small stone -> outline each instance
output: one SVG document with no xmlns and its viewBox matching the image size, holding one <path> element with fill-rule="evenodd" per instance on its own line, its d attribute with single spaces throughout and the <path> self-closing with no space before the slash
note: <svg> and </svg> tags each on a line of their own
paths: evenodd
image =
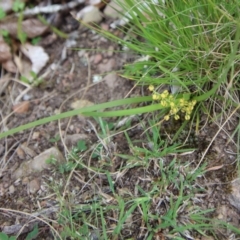
<svg viewBox="0 0 240 240">
<path fill-rule="evenodd" d="M 109 30 L 109 25 L 105 23 L 102 23 L 101 26 L 102 30 L 107 31 Z"/>
<path fill-rule="evenodd" d="M 78 50 L 78 55 L 80 58 L 84 56 L 86 52 L 85 50 L 80 50 L 79 52 Z"/>
<path fill-rule="evenodd" d="M 42 153 L 37 156 L 30 162 L 30 166 L 33 171 L 41 171 L 50 167 L 51 165 L 46 162 L 48 160 L 53 157 L 59 162 L 64 162 L 65 160 L 63 156 L 59 150 L 55 147 L 53 147 L 51 148 L 46 150 Z"/>
<path fill-rule="evenodd" d="M 20 114 L 28 112 L 30 107 L 30 103 L 29 101 L 26 101 L 19 103 L 13 106 L 13 111 L 16 113 Z"/>
<path fill-rule="evenodd" d="M 107 55 L 108 57 L 112 57 L 114 52 L 114 47 L 113 46 L 109 46 L 109 47 L 107 51 Z"/>
<path fill-rule="evenodd" d="M 88 23 L 93 23 L 91 22 L 99 23 L 102 19 L 102 15 L 98 8 L 94 6 L 90 5 L 88 6 L 87 6 L 82 9 L 77 13 L 76 18 L 77 19 L 82 19 L 83 22 Z"/>
<path fill-rule="evenodd" d="M 117 82 L 117 74 L 115 73 L 110 73 L 106 75 L 103 80 L 105 81 L 105 82 L 111 90 L 115 88 L 116 87 L 118 83 Z"/>
<path fill-rule="evenodd" d="M 231 205 L 238 209 L 240 212 L 240 179 L 236 179 L 234 180 L 233 180 L 231 184 L 232 188 L 231 194 L 228 197 L 228 199 Z"/>
<path fill-rule="evenodd" d="M 22 99 L 25 101 L 27 101 L 31 99 L 32 97 L 32 95 L 28 94 L 24 94 Z"/>
<path fill-rule="evenodd" d="M 9 180 L 8 182 L 4 182 L 3 186 L 5 189 L 9 187 L 10 183 Z"/>
<path fill-rule="evenodd" d="M 39 191 L 41 184 L 41 183 L 40 179 L 36 178 L 36 179 L 31 180 L 28 185 L 28 192 L 32 194 L 33 194 Z"/>
<path fill-rule="evenodd" d="M 100 64 L 99 63 L 98 68 L 100 73 L 104 73 L 109 72 L 114 70 L 116 64 L 115 59 L 112 58 L 106 61 L 108 62 Z"/>
<path fill-rule="evenodd" d="M 100 54 L 98 54 L 94 56 L 93 63 L 95 64 L 99 64 L 102 60 L 102 55 Z"/>
<path fill-rule="evenodd" d="M 24 185 L 28 184 L 29 180 L 28 177 L 24 177 L 22 181 L 23 186 Z"/>
<path fill-rule="evenodd" d="M 35 140 L 39 138 L 40 134 L 40 132 L 33 132 L 32 139 Z"/>
<path fill-rule="evenodd" d="M 104 10 L 104 13 L 105 15 L 114 19 L 116 19 L 120 17 L 121 17 L 122 14 L 121 14 L 123 11 L 122 7 L 118 4 L 120 3 L 117 3 L 117 0 L 112 0 L 106 7 Z"/>
<path fill-rule="evenodd" d="M 34 172 L 39 172 L 43 170 L 51 167 L 51 165 L 47 163 L 47 160 L 53 158 L 57 160 L 57 162 L 64 162 L 65 160 L 63 156 L 59 150 L 55 147 L 53 147 L 51 148 L 46 150 L 37 156 L 33 159 L 28 161 L 23 162 L 13 174 L 13 178 L 16 179 L 20 178 L 25 177 Z"/>
<path fill-rule="evenodd" d="M 9 188 L 9 194 L 13 194 L 15 192 L 15 188 L 12 184 Z"/>
<path fill-rule="evenodd" d="M 102 76 L 97 74 L 98 75 L 93 75 L 92 79 L 93 78 L 92 80 L 94 84 L 95 83 L 102 81 Z"/>
<path fill-rule="evenodd" d="M 17 154 L 20 159 L 24 159 L 25 157 L 25 153 L 21 147 L 22 146 L 19 146 L 16 151 Z"/>
</svg>

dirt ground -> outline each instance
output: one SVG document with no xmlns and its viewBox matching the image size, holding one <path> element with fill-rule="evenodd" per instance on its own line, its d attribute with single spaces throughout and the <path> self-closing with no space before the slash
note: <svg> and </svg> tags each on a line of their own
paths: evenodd
<svg viewBox="0 0 240 240">
<path fill-rule="evenodd" d="M 137 96 L 142 94 L 142 87 L 134 87 L 134 82 L 122 78 L 118 73 L 133 56 L 126 52 L 119 52 L 121 47 L 87 28 L 79 28 L 78 23 L 68 14 L 61 16 L 64 20 L 60 24 L 62 30 L 68 31 L 69 39 L 67 40 L 55 37 L 51 32 L 42 38 L 42 45 L 50 57 L 50 61 L 40 75 L 44 76 L 43 81 L 39 86 L 33 87 L 21 98 L 28 102 L 28 108 L 20 113 L 13 113 L 13 102 L 26 88 L 22 83 L 10 80 L 1 92 L 0 101 L 2 124 L 1 129 L 6 128 L 10 129 L 23 124 L 61 112 L 71 110 L 75 104 L 79 107 L 123 98 L 127 96 Z M 96 120 L 80 116 L 76 116 L 71 118 L 53 122 L 14 135 L 0 141 L 0 155 L 1 159 L 0 180 L 0 207 L 7 210 L 0 212 L 0 227 L 2 231 L 8 225 L 9 234 L 15 234 L 22 228 L 23 233 L 19 239 L 23 239 L 33 227 L 29 215 L 22 216 L 18 211 L 30 214 L 52 207 L 57 207 L 56 202 L 57 197 L 49 187 L 50 183 L 61 183 L 64 187 L 68 181 L 67 189 L 62 186 L 62 193 L 65 197 L 70 199 L 73 193 L 84 188 L 84 193 L 76 196 L 73 204 L 78 204 L 87 200 L 95 191 L 90 186 L 84 187 L 84 183 L 93 181 L 103 188 L 107 185 L 107 178 L 102 174 L 92 177 L 88 172 L 76 171 L 70 180 L 66 179 L 57 171 L 52 169 L 28 174 L 23 177 L 16 179 L 13 173 L 25 161 L 29 160 L 53 147 L 57 148 L 64 157 L 79 140 L 84 139 L 90 147 L 98 141 L 94 129 L 102 131 Z M 205 125 L 204 117 L 201 121 L 201 128 L 198 135 L 194 134 L 194 146 L 197 150 L 190 154 L 177 157 L 185 162 L 190 161 L 193 166 L 197 166 L 201 158 L 205 154 L 204 160 L 209 170 L 204 178 L 199 181 L 207 191 L 204 195 L 200 204 L 203 208 L 216 208 L 212 216 L 218 219 L 225 220 L 239 228 L 240 212 L 230 204 L 228 196 L 231 192 L 230 181 L 236 178 L 236 146 L 228 141 L 238 122 L 237 117 L 215 136 L 219 128 L 215 123 Z M 120 189 L 124 188 L 131 192 L 135 190 L 135 184 L 138 182 L 142 189 L 147 189 L 147 183 L 139 181 L 139 176 L 159 176 L 150 165 L 147 171 L 143 168 L 131 168 L 120 178 L 115 177 L 116 183 L 116 188 Z M 130 154 L 130 149 L 123 133 L 119 133 L 111 139 L 116 146 L 114 150 L 120 154 Z M 123 234 L 125 238 L 142 239 L 139 235 L 139 229 L 142 220 L 136 215 L 130 228 L 126 228 Z M 127 161 L 117 157 L 109 168 L 106 163 L 105 169 L 109 169 L 112 173 L 117 172 Z M 49 233 L 49 227 L 41 222 L 42 226 L 37 239 L 52 239 Z M 146 141 L 140 137 L 143 129 L 139 126 L 128 131 L 132 139 Z M 108 28 L 113 19 L 104 19 L 100 24 L 120 37 L 121 32 Z M 104 166 L 104 162 L 91 162 L 86 158 L 85 164 L 97 167 Z M 47 213 L 47 218 L 52 219 L 52 225 L 58 228 L 54 221 L 56 211 Z M 228 233 L 219 231 L 217 239 L 227 239 Z M 80 49 L 66 49 L 66 41 L 74 48 Z M 165 129 L 170 128 L 169 123 L 165 123 Z M 206 153 L 205 152 L 214 137 L 214 140 Z M 16 210 L 8 213 L 7 209 Z M 49 45 L 46 39 L 51 40 Z M 146 115 L 139 117 L 144 119 Z M 103 190 L 108 193 L 109 189 Z M 110 118 L 110 122 L 115 120 Z M 59 135 L 62 139 L 57 139 Z"/>
</svg>

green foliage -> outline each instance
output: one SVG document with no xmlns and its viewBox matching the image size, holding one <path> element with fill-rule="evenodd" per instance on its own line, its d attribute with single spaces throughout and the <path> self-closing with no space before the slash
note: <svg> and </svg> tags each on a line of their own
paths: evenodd
<svg viewBox="0 0 240 240">
<path fill-rule="evenodd" d="M 0 9 L 0 20 L 4 19 L 6 15 L 5 11 L 1 8 Z"/>
<path fill-rule="evenodd" d="M 61 139 L 59 134 L 56 134 L 54 137 L 49 139 L 49 142 L 52 143 L 56 143 Z"/>
<path fill-rule="evenodd" d="M 28 234 L 25 240 L 32 240 L 37 238 L 35 237 L 37 237 L 39 232 L 38 227 L 38 225 L 35 225 L 33 230 L 30 232 Z"/>
<path fill-rule="evenodd" d="M 31 40 L 32 45 L 37 45 L 39 42 L 39 40 L 40 42 L 42 38 L 40 37 L 36 37 Z"/>
<path fill-rule="evenodd" d="M 8 38 L 9 36 L 9 32 L 8 31 L 3 29 L 3 30 L 0 31 L 0 33 L 4 38 Z M 8 42 L 8 41 L 7 40 L 7 42 Z"/>
<path fill-rule="evenodd" d="M 20 78 L 21 80 L 22 81 L 33 86 L 37 86 L 36 87 L 40 85 L 43 81 L 43 79 L 39 78 L 35 72 L 31 71 L 30 74 L 30 78 L 28 78 L 22 75 Z M 24 40 L 24 36 L 22 40 L 24 41 L 27 39 Z"/>
<path fill-rule="evenodd" d="M 39 233 L 38 227 L 39 226 L 35 225 L 33 230 L 27 234 L 26 238 L 24 239 L 27 240 L 32 240 L 37 238 L 35 237 L 37 237 Z M 17 240 L 17 237 L 13 236 L 10 236 L 10 238 L 7 234 L 3 233 L 0 233 L 0 240 Z"/>
<path fill-rule="evenodd" d="M 82 140 L 79 140 L 77 143 L 77 149 L 74 151 L 82 152 L 87 150 L 86 141 Z"/>
<path fill-rule="evenodd" d="M 7 234 L 3 233 L 0 233 L 0 239 L 3 240 L 14 240 L 18 239 L 14 236 L 10 236 L 10 238 Z"/>
<path fill-rule="evenodd" d="M 59 172 L 63 174 L 66 173 L 71 172 L 75 167 L 76 169 L 77 164 L 76 163 L 72 161 L 68 161 L 67 163 L 61 164 L 60 163 L 58 170 L 59 168 Z"/>
<path fill-rule="evenodd" d="M 46 160 L 46 163 L 49 164 L 56 165 L 57 161 L 57 159 L 53 156 L 50 157 L 50 158 Z"/>
<path fill-rule="evenodd" d="M 12 9 L 14 12 L 18 12 L 23 11 L 25 7 L 25 3 L 21 0 L 16 0 L 13 2 L 13 6 Z"/>
</svg>

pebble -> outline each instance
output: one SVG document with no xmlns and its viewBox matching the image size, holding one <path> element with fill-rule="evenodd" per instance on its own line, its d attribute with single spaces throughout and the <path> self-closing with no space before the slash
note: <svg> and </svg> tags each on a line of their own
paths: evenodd
<svg viewBox="0 0 240 240">
<path fill-rule="evenodd" d="M 15 192 L 15 188 L 12 184 L 9 188 L 9 194 L 13 194 Z"/>
<path fill-rule="evenodd" d="M 28 192 L 32 194 L 33 194 L 39 191 L 41 184 L 41 182 L 39 178 L 34 178 L 36 179 L 31 180 L 28 185 Z"/>
<path fill-rule="evenodd" d="M 22 146 L 19 146 L 16 151 L 17 154 L 19 158 L 23 160 L 25 157 L 25 153 L 21 147 Z"/>
<path fill-rule="evenodd" d="M 35 140 L 39 138 L 40 134 L 40 132 L 33 132 L 32 139 Z"/>
<path fill-rule="evenodd" d="M 108 57 L 112 57 L 114 53 L 114 47 L 113 46 L 109 46 L 109 47 L 107 51 L 107 55 Z"/>
<path fill-rule="evenodd" d="M 231 184 L 232 190 L 228 197 L 228 199 L 231 205 L 238 209 L 240 212 L 240 179 L 237 179 L 233 180 Z"/>
<path fill-rule="evenodd" d="M 79 57 L 83 57 L 85 55 L 86 51 L 84 50 L 80 50 L 79 52 L 78 50 L 78 55 Z"/>
<path fill-rule="evenodd" d="M 122 7 L 117 2 L 117 0 L 112 0 L 106 7 L 104 10 L 104 15 L 105 15 L 114 19 L 116 19 L 122 16 L 124 14 L 121 14 L 123 11 Z"/>
<path fill-rule="evenodd" d="M 101 22 L 102 18 L 102 15 L 98 8 L 94 6 L 90 5 L 88 6 L 87 6 L 82 9 L 77 13 L 76 18 L 77 19 L 82 19 L 82 21 L 86 23 L 90 23 L 94 22 L 97 23 Z"/>
<path fill-rule="evenodd" d="M 93 63 L 97 65 L 98 64 L 102 61 L 103 58 L 101 54 L 98 54 L 94 56 Z"/>
<path fill-rule="evenodd" d="M 22 181 L 23 186 L 24 185 L 28 184 L 29 180 L 28 177 L 24 177 Z"/>
<path fill-rule="evenodd" d="M 98 65 L 98 69 L 100 73 L 104 73 L 109 72 L 114 70 L 116 64 L 115 59 L 112 58 L 110 59 L 106 61 L 108 62 L 104 63 Z"/>
<path fill-rule="evenodd" d="M 104 79 L 103 79 L 108 86 L 111 90 L 115 88 L 116 87 L 118 83 L 117 82 L 117 74 L 113 72 L 114 73 L 110 73 L 105 76 Z"/>
<path fill-rule="evenodd" d="M 53 157 L 59 162 L 63 162 L 66 160 L 65 159 L 61 153 L 56 147 L 53 147 L 46 150 L 37 156 L 33 159 L 28 161 L 24 161 L 12 175 L 14 179 L 16 179 L 29 176 L 31 173 L 35 172 L 39 172 L 43 170 L 43 169 L 47 169 L 51 167 L 51 165 L 46 162 L 48 160 L 52 158 Z"/>
<path fill-rule="evenodd" d="M 102 23 L 101 26 L 102 30 L 107 31 L 109 30 L 109 25 L 105 23 Z"/>
<path fill-rule="evenodd" d="M 93 83 L 96 83 L 102 81 L 102 76 L 100 75 L 93 75 L 92 79 Z"/>
</svg>

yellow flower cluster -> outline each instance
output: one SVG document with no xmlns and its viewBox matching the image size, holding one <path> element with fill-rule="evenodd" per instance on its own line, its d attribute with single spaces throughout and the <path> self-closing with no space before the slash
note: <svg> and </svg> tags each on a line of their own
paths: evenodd
<svg viewBox="0 0 240 240">
<path fill-rule="evenodd" d="M 180 119 L 179 112 L 185 113 L 185 120 L 189 120 L 193 109 L 196 104 L 196 100 L 189 101 L 182 98 L 178 99 L 174 98 L 172 94 L 168 94 L 170 93 L 166 90 L 164 92 L 160 93 L 155 92 L 154 90 L 154 86 L 152 85 L 150 85 L 148 89 L 152 92 L 152 99 L 154 100 L 158 100 L 163 107 L 170 108 L 169 114 L 167 114 L 164 118 L 164 120 L 168 121 L 169 120 L 171 115 L 174 115 L 174 119 L 176 120 Z"/>
</svg>

